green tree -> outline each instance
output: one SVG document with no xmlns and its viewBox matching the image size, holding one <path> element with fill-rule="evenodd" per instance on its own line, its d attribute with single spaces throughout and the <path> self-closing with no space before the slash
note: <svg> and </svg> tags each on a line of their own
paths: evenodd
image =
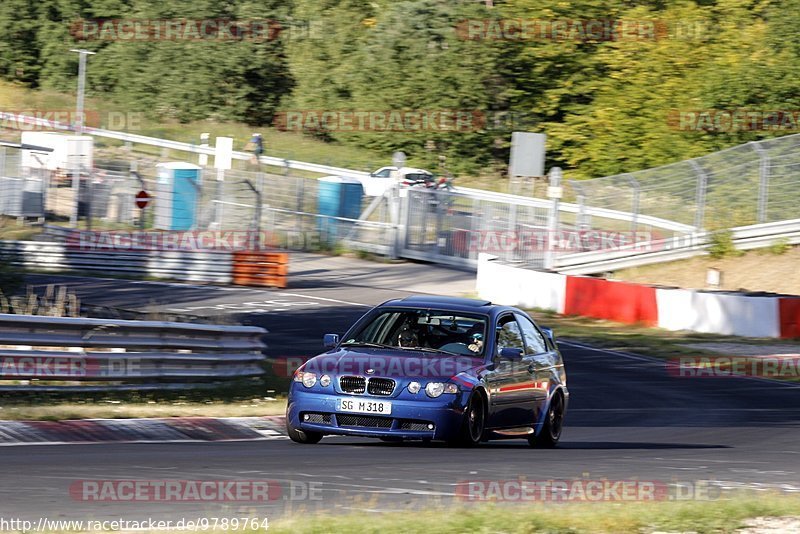
<svg viewBox="0 0 800 534">
<path fill-rule="evenodd" d="M 31 0 L 4 0 L 0 5 L 0 76 L 7 79 L 19 81 L 32 86 L 36 86 L 40 67 L 38 48 L 36 42 L 37 31 L 35 2 Z"/>
</svg>

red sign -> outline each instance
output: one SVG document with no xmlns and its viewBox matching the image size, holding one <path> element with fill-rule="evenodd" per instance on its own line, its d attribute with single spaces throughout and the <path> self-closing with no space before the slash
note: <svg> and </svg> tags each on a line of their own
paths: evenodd
<svg viewBox="0 0 800 534">
<path fill-rule="evenodd" d="M 136 196 L 136 206 L 140 209 L 146 208 L 149 203 L 151 197 L 146 191 L 142 190 L 142 191 L 138 192 Z"/>
</svg>

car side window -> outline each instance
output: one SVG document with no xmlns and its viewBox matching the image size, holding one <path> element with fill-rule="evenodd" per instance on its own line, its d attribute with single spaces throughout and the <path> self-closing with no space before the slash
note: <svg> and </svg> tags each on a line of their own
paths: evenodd
<svg viewBox="0 0 800 534">
<path fill-rule="evenodd" d="M 526 354 L 540 354 L 548 351 L 547 344 L 543 336 L 528 318 L 517 314 L 516 317 L 520 325 L 527 350 Z"/>
<path fill-rule="evenodd" d="M 498 320 L 497 335 L 497 342 L 496 355 L 500 354 L 501 349 L 506 348 L 515 348 L 524 351 L 524 347 L 522 335 L 518 324 L 513 315 L 507 315 L 502 317 Z"/>
</svg>

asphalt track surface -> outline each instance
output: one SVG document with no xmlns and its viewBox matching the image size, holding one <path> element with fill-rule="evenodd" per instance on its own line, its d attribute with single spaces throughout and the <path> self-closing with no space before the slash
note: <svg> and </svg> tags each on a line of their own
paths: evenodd
<svg viewBox="0 0 800 534">
<path fill-rule="evenodd" d="M 523 441 L 492 442 L 473 449 L 450 449 L 440 445 L 392 443 L 351 438 L 325 438 L 319 445 L 297 445 L 285 439 L 251 442 L 15 446 L 0 450 L 0 517 L 96 519 L 180 518 L 248 516 L 273 519 L 302 511 L 339 512 L 350 510 L 412 510 L 435 503 L 468 505 L 455 496 L 459 483 L 470 480 L 529 480 L 573 479 L 644 480 L 683 488 L 704 487 L 703 499 L 733 489 L 800 491 L 800 387 L 749 378 L 678 378 L 669 375 L 662 361 L 561 342 L 572 399 L 561 444 L 557 450 L 532 449 Z M 291 306 L 244 314 L 271 330 L 271 352 L 292 355 L 318 352 L 320 333 L 341 331 L 367 307 L 406 290 L 363 287 L 346 280 L 279 291 L 205 291 L 175 286 L 169 292 L 150 284 L 113 281 L 114 296 L 102 280 L 64 279 L 90 300 L 90 294 L 141 307 L 154 305 L 143 296 L 149 291 L 159 295 L 158 309 L 255 302 L 259 300 L 316 301 L 315 305 Z M 77 481 L 114 479 L 181 480 L 271 480 L 282 489 L 273 501 L 257 503 L 93 502 L 70 496 L 69 487 Z M 435 271 L 444 280 L 466 280 L 464 273 Z M 695 490 L 674 490 L 686 498 Z M 409 276 L 418 281 L 423 274 L 411 271 Z M 230 308 L 219 313 L 241 313 Z"/>
</svg>

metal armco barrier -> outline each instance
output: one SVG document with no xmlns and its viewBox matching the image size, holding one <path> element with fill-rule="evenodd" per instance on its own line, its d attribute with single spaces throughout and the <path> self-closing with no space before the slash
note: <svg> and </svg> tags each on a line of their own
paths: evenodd
<svg viewBox="0 0 800 534">
<path fill-rule="evenodd" d="M 0 258 L 12 264 L 33 270 L 46 271 L 83 271 L 169 279 L 197 282 L 231 283 L 232 253 L 223 251 L 125 251 L 79 250 L 64 243 L 27 241 L 19 242 L 0 241 Z"/>
<path fill-rule="evenodd" d="M 707 254 L 710 244 L 711 232 L 698 232 L 698 233 L 672 239 L 646 242 L 620 247 L 615 250 L 600 250 L 563 255 L 556 258 L 554 270 L 564 274 L 583 275 L 593 274 L 646 265 L 680 260 Z M 767 247 L 775 244 L 800 245 L 800 219 L 789 220 L 731 228 L 733 245 L 740 250 L 749 250 Z"/>
<path fill-rule="evenodd" d="M 267 330 L 256 327 L 209 325 L 147 321 L 132 321 L 0 314 L 0 381 L 30 380 L 45 382 L 40 386 L 35 384 L 14 384 L 0 385 L 0 390 L 67 389 L 180 389 L 204 386 L 225 381 L 262 376 L 266 345 L 262 339 Z M 53 385 L 53 382 L 69 382 L 65 384 Z"/>
<path fill-rule="evenodd" d="M 287 288 L 288 262 L 288 253 L 282 252 L 242 251 L 244 252 L 233 252 L 233 283 L 236 285 L 266 287 Z"/>
</svg>

